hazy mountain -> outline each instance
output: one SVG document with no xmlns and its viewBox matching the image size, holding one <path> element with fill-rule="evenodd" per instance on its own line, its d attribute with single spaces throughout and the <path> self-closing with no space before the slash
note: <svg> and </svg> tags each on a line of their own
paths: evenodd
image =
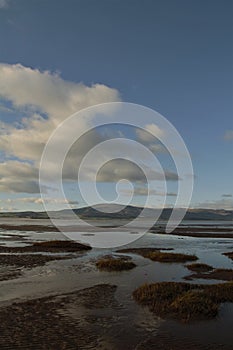
<svg viewBox="0 0 233 350">
<path fill-rule="evenodd" d="M 140 214 L 143 209 L 141 207 L 117 205 L 118 204 L 104 205 L 101 204 L 94 207 L 88 207 L 73 209 L 74 213 L 82 218 L 95 219 L 112 219 L 110 218 L 119 219 L 132 219 L 136 217 Z M 209 209 L 189 209 L 186 214 L 184 220 L 233 220 L 233 210 L 225 210 L 221 209 L 217 210 Z M 48 218 L 48 214 L 45 212 L 40 212 L 26 211 L 24 212 L 14 212 L 0 213 L 0 217 L 30 218 L 35 219 L 41 219 Z M 50 215 L 54 217 L 65 218 L 69 218 L 72 213 L 72 210 L 62 210 L 60 211 L 56 211 L 50 212 Z M 159 209 L 154 209 L 146 208 L 143 214 L 144 217 L 152 217 L 157 215 Z M 164 208 L 159 219 L 166 220 L 170 217 L 173 208 Z"/>
</svg>

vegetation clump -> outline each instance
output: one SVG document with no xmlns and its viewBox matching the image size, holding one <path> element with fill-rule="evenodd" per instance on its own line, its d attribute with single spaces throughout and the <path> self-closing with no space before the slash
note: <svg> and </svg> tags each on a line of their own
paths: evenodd
<svg viewBox="0 0 233 350">
<path fill-rule="evenodd" d="M 157 248 L 131 248 L 133 249 L 127 248 L 129 249 L 123 249 L 118 251 L 118 252 L 127 253 L 125 252 L 138 254 L 146 258 L 150 259 L 153 261 L 168 263 L 178 262 L 179 263 L 181 262 L 194 261 L 198 259 L 195 255 L 182 254 L 180 253 L 162 252 Z"/>
<path fill-rule="evenodd" d="M 233 260 L 233 252 L 226 252 L 228 253 L 224 253 L 222 254 Z"/>
<path fill-rule="evenodd" d="M 146 255 L 147 253 L 154 252 L 159 252 L 161 250 L 173 250 L 173 248 L 157 248 L 145 247 L 142 247 L 138 248 L 126 248 L 118 250 L 117 251 L 117 252 L 122 253 L 127 253 L 138 254 L 142 256 Z"/>
<path fill-rule="evenodd" d="M 53 250 L 65 250 L 70 252 L 78 250 L 90 250 L 91 248 L 91 247 L 74 241 L 68 240 L 51 240 L 53 241 L 49 241 L 37 242 L 33 244 L 33 247 L 43 248 Z"/>
<path fill-rule="evenodd" d="M 233 281 L 233 270 L 231 269 L 213 269 L 213 270 L 206 272 L 201 272 L 201 271 L 191 275 L 185 277 L 186 280 L 199 279 L 211 279 L 227 281 Z"/>
<path fill-rule="evenodd" d="M 150 310 L 159 316 L 178 319 L 185 322 L 198 319 L 207 319 L 215 317 L 217 315 L 220 303 L 225 302 L 233 302 L 233 282 L 211 285 L 192 284 L 180 282 L 158 282 L 160 283 L 146 284 L 140 287 L 133 292 L 133 297 L 139 304 L 148 306 Z"/>
<path fill-rule="evenodd" d="M 195 263 L 187 265 L 186 266 L 187 268 L 192 271 L 199 272 L 207 272 L 213 270 L 213 267 L 207 264 L 201 263 Z"/>
<path fill-rule="evenodd" d="M 51 252 L 55 253 L 62 252 L 69 252 L 84 251 L 89 250 L 92 248 L 90 246 L 69 240 L 53 240 L 51 241 L 36 242 L 32 244 L 33 245 L 14 247 L 6 246 L 0 246 L 0 253 L 18 253 L 37 252 Z"/>
<path fill-rule="evenodd" d="M 146 257 L 154 261 L 171 263 L 174 262 L 179 262 L 194 261 L 198 259 L 195 255 L 182 254 L 178 253 L 157 252 L 150 252 L 152 253 L 148 253 Z"/>
<path fill-rule="evenodd" d="M 130 258 L 122 257 L 117 258 L 110 256 L 106 256 L 101 258 L 96 262 L 96 264 L 97 268 L 101 270 L 114 271 L 130 270 L 131 269 L 137 266 L 136 265 L 134 262 L 130 261 Z"/>
<path fill-rule="evenodd" d="M 179 297 L 179 296 L 172 302 L 170 306 L 173 313 L 179 315 L 182 319 L 187 321 L 191 319 L 206 318 L 208 319 L 217 315 L 219 304 L 215 301 L 210 299 L 208 295 L 205 293 L 194 290 L 190 290 Z"/>
<path fill-rule="evenodd" d="M 200 227 L 202 228 L 196 227 L 177 227 L 171 234 L 176 236 L 185 237 L 190 237 L 211 238 L 233 238 L 232 228 L 220 227 L 215 227 L 217 228 L 211 227 Z M 149 231 L 156 234 L 167 234 L 164 228 L 157 229 L 159 228 L 155 227 L 154 227 L 149 230 Z"/>
</svg>

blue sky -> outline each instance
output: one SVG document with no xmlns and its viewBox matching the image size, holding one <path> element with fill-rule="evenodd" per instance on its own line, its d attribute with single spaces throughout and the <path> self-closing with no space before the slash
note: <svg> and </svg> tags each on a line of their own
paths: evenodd
<svg viewBox="0 0 233 350">
<path fill-rule="evenodd" d="M 119 100 L 140 104 L 158 111 L 174 125 L 186 143 L 192 158 L 195 176 L 195 184 L 192 202 L 192 206 L 220 208 L 232 208 L 233 142 L 233 23 L 233 3 L 229 0 L 156 0 L 152 1 L 88 0 L 45 1 L 33 0 L 0 0 L 0 38 L 1 42 L 0 59 L 3 70 L 0 70 L 0 99 L 1 103 L 0 118 L 3 123 L 1 134 L 11 133 L 10 144 L 19 142 L 10 127 L 19 122 L 18 128 L 23 128 L 21 121 L 23 117 L 30 119 L 32 114 L 40 112 L 45 119 L 55 111 L 38 108 L 46 104 L 41 99 L 36 108 L 29 108 L 35 101 L 34 96 L 18 98 L 14 87 L 16 78 L 18 89 L 36 89 L 39 78 L 33 72 L 41 72 L 48 71 L 48 79 L 44 79 L 41 84 L 51 84 L 47 81 L 57 73 L 62 81 L 72 82 L 77 85 L 81 82 L 84 96 L 86 86 L 101 84 L 106 87 L 104 95 L 99 85 L 96 89 L 97 98 L 92 99 L 89 104 Z M 18 209 L 39 209 L 39 203 L 32 200 L 38 195 L 33 191 L 19 192 L 19 186 L 14 186 L 14 175 L 7 188 L 4 180 L 1 187 L 1 210 Z M 6 147 L 6 138 L 3 137 L 1 144 L 2 179 L 15 173 L 14 167 L 21 168 L 18 163 L 5 164 L 9 162 L 25 162 L 26 154 L 9 151 L 11 146 Z M 28 75 L 31 85 L 24 87 Z M 35 159 L 28 157 L 27 162 L 31 163 Z M 175 185 L 171 184 L 171 192 L 175 191 Z M 21 70 L 15 68 L 15 64 L 20 64 Z M 25 78 L 17 76 L 25 72 Z M 141 203 L 138 197 L 135 203 Z M 6 93 L 5 84 L 9 85 Z M 8 65 L 8 71 L 3 69 Z"/>
</svg>

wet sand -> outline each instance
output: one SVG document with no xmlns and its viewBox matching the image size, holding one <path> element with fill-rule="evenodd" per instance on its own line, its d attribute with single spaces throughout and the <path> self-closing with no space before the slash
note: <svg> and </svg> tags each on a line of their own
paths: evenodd
<svg viewBox="0 0 233 350">
<path fill-rule="evenodd" d="M 83 349 L 102 349 L 111 348 L 107 338 L 104 334 L 103 327 L 107 328 L 108 324 L 111 319 L 105 318 L 104 313 L 102 316 L 88 311 L 95 310 L 100 310 L 110 308 L 113 310 L 118 305 L 113 296 L 117 287 L 113 285 L 99 285 L 69 294 L 41 298 L 24 302 L 14 303 L 10 306 L 4 307 L 0 309 L 0 317 L 1 321 L 0 326 L 0 349 L 36 349 L 51 350 L 68 349 L 72 350 Z M 85 314 L 82 309 L 86 310 Z"/>
<path fill-rule="evenodd" d="M 190 340 L 187 335 L 183 334 L 182 336 L 178 336 L 170 332 L 169 331 L 169 326 L 165 326 L 163 331 L 162 328 L 158 334 L 154 337 L 147 339 L 137 346 L 136 350 L 193 350 L 232 350 L 232 346 L 228 345 L 211 343 L 209 344 L 202 344 L 201 342 Z"/>
<path fill-rule="evenodd" d="M 0 282 L 2 281 L 11 280 L 21 276 L 22 274 L 20 270 L 18 269 L 12 268 L 11 266 L 7 266 L 7 267 L 3 269 L 5 270 L 0 269 Z"/>
<path fill-rule="evenodd" d="M 30 268 L 38 266 L 41 266 L 51 261 L 58 260 L 69 259 L 73 257 L 71 256 L 65 256 L 53 255 L 53 256 L 38 254 L 20 254 L 16 255 L 10 254 L 4 254 L 0 255 L 0 265 L 9 266 L 14 266 L 19 267 Z"/>
</svg>

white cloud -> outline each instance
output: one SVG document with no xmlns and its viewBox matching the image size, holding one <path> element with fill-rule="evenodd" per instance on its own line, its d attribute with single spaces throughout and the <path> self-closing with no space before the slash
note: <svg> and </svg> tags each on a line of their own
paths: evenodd
<svg viewBox="0 0 233 350">
<path fill-rule="evenodd" d="M 2 200 L 2 202 L 11 203 L 15 203 L 19 202 L 24 203 L 43 204 L 42 198 L 40 197 L 22 197 L 18 198 L 10 198 L 6 200 Z M 52 204 L 63 204 L 78 205 L 79 203 L 78 201 L 74 200 L 65 199 L 61 198 L 48 198 L 50 197 L 46 198 L 46 202 Z"/>
<path fill-rule="evenodd" d="M 95 104 L 106 102 L 119 100 L 119 96 L 117 91 L 101 84 L 94 84 L 90 87 L 80 83 L 79 84 L 72 82 L 63 80 L 58 74 L 52 74 L 51 72 L 47 71 L 42 72 L 37 69 L 28 68 L 18 64 L 12 65 L 4 64 L 0 64 L 0 95 L 5 98 L 11 100 L 16 107 L 23 107 L 27 106 L 34 109 L 35 107 L 52 117 L 55 124 L 57 124 L 76 111 Z"/>
<path fill-rule="evenodd" d="M 161 173 L 157 170 L 145 165 L 139 159 L 137 164 L 127 160 L 121 159 L 115 159 L 105 163 L 100 170 L 97 176 L 97 182 L 116 182 L 122 179 L 126 179 L 132 182 L 140 182 L 144 183 L 148 181 L 147 180 L 144 172 L 146 172 L 147 177 L 151 180 L 158 181 L 163 181 L 165 175 L 166 180 L 171 181 L 177 181 L 178 179 L 177 174 L 169 171 L 165 171 L 164 174 Z M 91 164 L 89 169 L 87 169 L 86 174 L 86 180 L 95 181 L 96 169 L 94 165 L 95 164 Z M 141 165 L 142 169 L 139 166 Z M 101 157 L 101 155 L 98 156 Z"/>
<path fill-rule="evenodd" d="M 224 140 L 229 141 L 233 140 L 233 130 L 226 130 L 224 136 Z"/>
<path fill-rule="evenodd" d="M 58 74 L 54 74 L 48 71 L 42 72 L 37 69 L 28 68 L 18 64 L 14 65 L 0 64 L 0 97 L 11 102 L 14 109 L 25 115 L 20 123 L 14 124 L 0 123 L 0 149 L 5 152 L 6 158 L 13 157 L 18 160 L 7 160 L 0 164 L 0 192 L 39 193 L 38 178 L 40 158 L 45 145 L 55 128 L 70 115 L 86 107 L 96 104 L 120 100 L 118 91 L 101 84 L 85 85 L 63 80 Z M 98 143 L 109 138 L 108 134 L 100 134 L 95 130 L 82 137 L 72 146 L 64 163 L 63 180 L 77 180 L 77 169 L 84 155 Z M 129 162 L 116 160 L 106 164 L 101 170 L 97 179 L 101 182 L 114 182 L 125 177 L 133 182 L 145 182 L 145 178 L 140 168 Z M 144 142 L 145 146 L 156 153 L 162 150 L 163 146 L 157 142 L 155 137 L 148 133 L 151 132 L 158 137 L 164 137 L 164 131 L 154 124 L 145 125 L 145 131 L 138 129 L 136 133 L 139 141 Z M 69 136 L 69 132 L 63 132 L 54 152 L 54 157 L 58 154 L 65 141 Z M 147 166 L 149 173 L 154 180 L 163 180 L 163 175 Z M 50 162 L 47 172 L 52 180 L 57 169 L 54 162 Z M 177 181 L 178 177 L 176 173 L 165 171 L 166 180 Z M 77 128 L 82 131 L 88 121 L 83 118 L 77 122 Z M 88 171 L 89 181 L 93 179 L 94 163 L 93 168 Z M 137 154 L 138 158 L 140 163 L 140 154 Z"/>
<path fill-rule="evenodd" d="M 16 192 L 35 193 L 39 193 L 38 180 L 38 171 L 40 158 L 44 147 L 50 135 L 59 124 L 73 113 L 84 108 L 92 105 L 120 100 L 118 91 L 101 84 L 94 84 L 90 86 L 85 85 L 63 80 L 58 74 L 54 74 L 48 71 L 42 72 L 37 69 L 28 68 L 18 64 L 14 65 L 4 64 L 0 64 L 0 97 L 11 102 L 16 111 L 24 112 L 25 116 L 20 123 L 14 124 L 0 123 L 0 148 L 8 158 L 12 156 L 18 159 L 17 161 L 7 161 L 0 164 L 0 190 L 7 192 Z M 81 154 L 85 152 L 86 142 L 83 146 L 79 143 L 79 150 Z M 85 123 L 85 120 L 80 122 L 79 128 L 82 128 L 82 122 Z M 26 163 L 30 160 L 30 164 Z"/>
<path fill-rule="evenodd" d="M 0 192 L 16 192 L 35 193 L 39 193 L 38 178 L 38 170 L 29 164 L 18 161 L 7 161 L 0 164 Z"/>
<path fill-rule="evenodd" d="M 144 129 L 137 129 L 136 132 L 141 141 L 150 142 L 155 140 L 155 137 L 159 138 L 158 139 L 164 136 L 165 134 L 164 130 L 160 129 L 157 125 L 153 124 L 147 124 Z"/>
<path fill-rule="evenodd" d="M 14 65 L 0 64 L 0 96 L 11 101 L 16 108 L 25 109 L 30 112 L 29 117 L 24 118 L 20 126 L 15 126 L 3 124 L 0 133 L 0 148 L 7 153 L 22 159 L 38 161 L 45 144 L 52 132 L 62 121 L 75 112 L 91 105 L 107 102 L 119 100 L 119 94 L 116 90 L 100 84 L 95 84 L 89 87 L 83 84 L 79 84 L 63 80 L 59 75 L 50 73 L 49 71 L 41 72 L 36 69 L 28 68 L 18 64 Z M 48 118 L 46 119 L 41 116 L 40 113 L 45 113 Z"/>
<path fill-rule="evenodd" d="M 199 208 L 214 209 L 218 209 L 233 210 L 233 199 L 227 199 L 223 198 L 225 199 L 221 199 L 214 201 L 207 201 L 200 203 L 199 203 L 195 206 Z"/>
<path fill-rule="evenodd" d="M 151 152 L 155 154 L 162 153 L 168 153 L 167 149 L 166 148 L 159 139 L 160 138 L 164 138 L 166 134 L 165 132 L 156 125 L 154 124 L 147 124 L 144 129 L 137 128 L 135 132 L 136 134 L 137 141 L 145 145 Z"/>
<path fill-rule="evenodd" d="M 7 212 L 10 211 L 8 212 L 15 211 L 18 209 L 14 207 L 0 207 L 0 211 L 3 212 Z"/>
<path fill-rule="evenodd" d="M 84 167 L 86 169 L 82 172 L 81 181 L 102 182 L 116 182 L 123 178 L 133 182 L 145 182 L 146 180 L 144 173 L 140 168 L 141 167 L 150 179 L 161 181 L 165 178 L 170 181 L 177 181 L 178 177 L 176 172 L 168 171 L 166 169 L 163 176 L 159 169 L 153 169 L 153 165 L 149 162 L 150 158 L 146 159 L 144 153 L 140 153 L 140 147 L 135 152 L 135 147 L 130 149 L 129 143 L 123 139 L 116 150 L 115 144 L 109 144 L 103 148 L 95 149 L 91 157 Z M 63 180 L 77 181 L 79 166 L 85 155 L 96 146 L 108 139 L 109 134 L 100 135 L 94 130 L 81 137 L 77 142 L 75 142 L 68 153 L 63 165 Z M 46 166 L 46 174 L 47 180 L 52 180 L 59 169 L 51 161 Z M 61 140 L 55 148 L 53 158 L 55 158 L 57 153 L 59 153 L 60 145 L 63 145 Z M 131 160 L 121 159 L 121 155 L 123 159 L 126 152 Z M 100 163 L 102 167 L 98 170 Z M 110 136 L 114 137 L 113 132 Z M 98 172 L 97 179 L 96 176 L 97 171 Z"/>
<path fill-rule="evenodd" d="M 131 195 L 140 196 L 148 196 L 148 188 L 146 187 L 135 187 L 131 189 L 120 189 L 120 192 L 125 195 L 128 196 L 133 196 Z M 150 196 L 159 196 L 163 197 L 166 196 L 176 196 L 176 194 L 174 193 L 167 193 L 167 194 L 163 192 L 158 191 L 154 189 L 151 189 L 150 192 Z"/>
<path fill-rule="evenodd" d="M 0 0 L 0 9 L 3 9 L 8 7 L 9 5 L 9 0 Z"/>
</svg>

